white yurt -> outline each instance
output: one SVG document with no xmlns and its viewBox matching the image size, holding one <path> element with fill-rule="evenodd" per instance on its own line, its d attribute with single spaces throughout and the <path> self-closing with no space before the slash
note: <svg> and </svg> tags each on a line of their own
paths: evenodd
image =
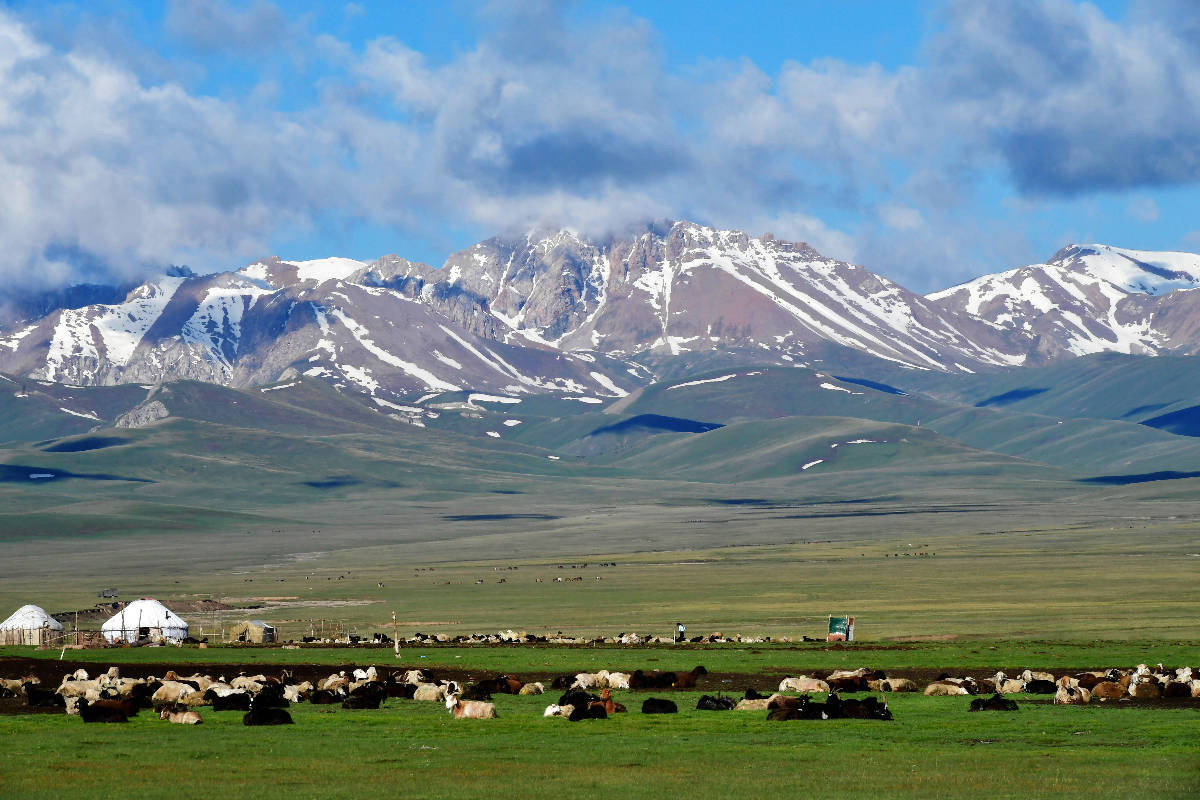
<svg viewBox="0 0 1200 800">
<path fill-rule="evenodd" d="M 189 624 L 153 598 L 142 598 L 131 603 L 104 623 L 101 628 L 104 638 L 110 642 L 124 641 L 133 642 L 143 638 L 177 641 L 188 637 Z"/>
<path fill-rule="evenodd" d="M 53 618 L 43 609 L 36 605 L 28 604 L 20 608 L 0 624 L 0 644 L 11 645 L 45 645 L 63 631 L 63 625 Z"/>
</svg>

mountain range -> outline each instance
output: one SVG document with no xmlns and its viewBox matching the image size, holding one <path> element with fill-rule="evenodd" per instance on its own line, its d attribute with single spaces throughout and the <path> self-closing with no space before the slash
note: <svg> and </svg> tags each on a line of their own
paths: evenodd
<svg viewBox="0 0 1200 800">
<path fill-rule="evenodd" d="M 1200 341 L 1200 256 L 1087 245 L 1067 246 L 1045 263 L 1025 266 L 922 296 L 862 267 L 828 258 L 807 245 L 676 221 L 631 236 L 594 241 L 568 231 L 531 231 L 523 236 L 492 238 L 451 256 L 440 269 L 389 255 L 369 263 L 343 258 L 291 262 L 269 257 L 234 271 L 201 276 L 182 269 L 132 289 L 121 301 L 77 304 L 104 291 L 60 293 L 26 319 L 0 330 L 0 373 L 83 387 L 195 380 L 236 388 L 270 384 L 307 376 L 368 397 L 381 411 L 415 419 L 418 401 L 435 393 L 464 391 L 504 397 L 550 394 L 586 402 L 617 398 L 661 379 L 726 365 L 829 366 L 877 358 L 904 370 L 964 374 L 1046 364 L 1091 353 L 1194 354 Z"/>
</svg>

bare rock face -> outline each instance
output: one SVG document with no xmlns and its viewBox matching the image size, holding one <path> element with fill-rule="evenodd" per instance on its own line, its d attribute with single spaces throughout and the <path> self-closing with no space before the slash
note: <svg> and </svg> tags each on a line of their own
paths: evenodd
<svg viewBox="0 0 1200 800">
<path fill-rule="evenodd" d="M 151 425 L 169 416 L 169 411 L 161 401 L 152 400 L 141 404 L 118 417 L 113 425 L 118 428 L 139 428 Z"/>
</svg>

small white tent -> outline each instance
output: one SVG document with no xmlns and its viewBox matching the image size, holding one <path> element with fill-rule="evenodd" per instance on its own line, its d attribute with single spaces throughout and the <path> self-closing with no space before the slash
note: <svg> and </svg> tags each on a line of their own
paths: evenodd
<svg viewBox="0 0 1200 800">
<path fill-rule="evenodd" d="M 188 633 L 188 624 L 162 604 L 152 598 L 143 598 L 131 603 L 103 624 L 101 629 L 104 638 L 111 642 L 123 641 L 134 642 L 141 638 L 162 639 L 177 641 L 187 637 Z"/>
<path fill-rule="evenodd" d="M 21 607 L 2 623 L 0 623 L 0 644 L 18 644 L 41 645 L 47 642 L 47 633 L 63 631 L 63 625 L 48 615 L 46 611 L 38 606 L 30 604 Z"/>
</svg>

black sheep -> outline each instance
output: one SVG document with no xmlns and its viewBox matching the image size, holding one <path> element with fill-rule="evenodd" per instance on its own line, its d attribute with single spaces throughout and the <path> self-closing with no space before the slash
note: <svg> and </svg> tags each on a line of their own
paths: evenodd
<svg viewBox="0 0 1200 800">
<path fill-rule="evenodd" d="M 886 721 L 891 721 L 893 717 L 886 703 L 873 696 L 860 700 L 852 699 L 842 702 L 842 715 L 847 718 L 866 719 L 874 719 Z"/>
<path fill-rule="evenodd" d="M 243 724 L 247 726 L 254 726 L 288 724 L 294 724 L 290 715 L 285 709 L 267 705 L 261 707 L 257 701 L 251 703 L 250 709 L 243 717 Z"/>
<path fill-rule="evenodd" d="M 559 698 L 558 705 L 571 705 L 577 708 L 584 707 L 593 702 L 598 702 L 600 697 L 582 690 L 577 689 L 568 691 Z"/>
<path fill-rule="evenodd" d="M 239 710 L 244 712 L 250 709 L 252 697 L 248 693 L 242 692 L 233 692 L 223 696 L 218 695 L 210 689 L 205 695 L 205 699 L 209 701 L 213 711 Z"/>
<path fill-rule="evenodd" d="M 482 681 L 479 683 L 468 686 L 461 692 L 460 699 L 466 700 L 483 701 L 491 701 L 494 688 L 491 687 L 492 681 Z"/>
<path fill-rule="evenodd" d="M 77 710 L 84 723 L 124 723 L 128 721 L 129 704 L 110 701 L 98 701 L 90 704 L 84 697 L 78 700 Z"/>
<path fill-rule="evenodd" d="M 605 709 L 602 705 L 597 704 L 595 705 L 574 706 L 568 720 L 573 722 L 588 719 L 607 719 L 608 715 Z"/>
<path fill-rule="evenodd" d="M 35 684 L 28 682 L 23 685 L 27 705 L 31 707 L 48 708 L 65 708 L 65 699 L 55 691 L 42 689 Z"/>
<path fill-rule="evenodd" d="M 736 704 L 731 698 L 715 697 L 704 695 L 698 701 L 696 708 L 698 710 L 720 711 L 733 710 Z"/>
<path fill-rule="evenodd" d="M 1015 711 L 1019 709 L 1016 701 L 1007 699 L 998 693 L 987 699 L 982 698 L 978 698 L 971 701 L 968 712 L 988 711 Z"/>
<path fill-rule="evenodd" d="M 678 709 L 675 703 L 670 700 L 655 698 L 647 698 L 642 705 L 642 714 L 660 714 L 677 713 Z"/>
<path fill-rule="evenodd" d="M 342 709 L 355 709 L 359 710 L 370 709 L 374 710 L 379 708 L 383 698 L 376 694 L 356 694 L 352 693 L 342 704 Z"/>
<path fill-rule="evenodd" d="M 324 705 L 335 704 L 343 701 L 343 696 L 333 691 L 324 689 L 317 689 L 312 692 L 309 697 L 309 702 L 314 705 Z"/>
</svg>

